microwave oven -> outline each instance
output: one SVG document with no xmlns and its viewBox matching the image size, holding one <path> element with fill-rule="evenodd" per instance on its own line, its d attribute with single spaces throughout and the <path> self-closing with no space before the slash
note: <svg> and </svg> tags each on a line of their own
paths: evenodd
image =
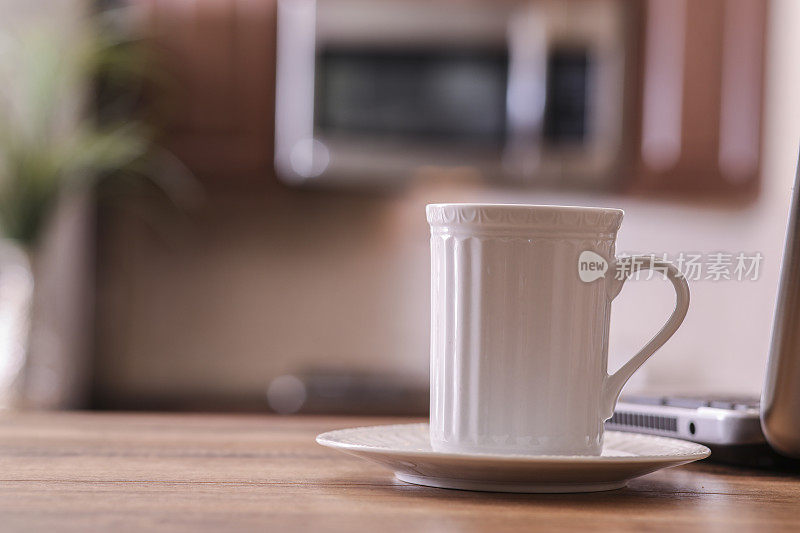
<svg viewBox="0 0 800 533">
<path fill-rule="evenodd" d="M 604 187 L 611 185 L 617 174 L 624 132 L 623 123 L 626 35 L 624 3 L 614 0 L 528 1 L 418 0 L 278 0 L 275 141 L 275 167 L 279 178 L 290 184 L 378 185 L 405 181 L 421 169 L 469 169 L 490 181 Z"/>
</svg>

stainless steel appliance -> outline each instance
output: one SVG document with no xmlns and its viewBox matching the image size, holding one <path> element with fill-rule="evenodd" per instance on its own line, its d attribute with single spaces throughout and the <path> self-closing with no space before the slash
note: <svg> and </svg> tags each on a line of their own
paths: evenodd
<svg viewBox="0 0 800 533">
<path fill-rule="evenodd" d="M 625 65 L 625 5 L 617 0 L 526 1 L 370 0 L 279 0 L 278 11 L 275 166 L 285 183 L 379 184 L 405 180 L 418 171 L 434 168 L 465 169 L 491 180 L 514 180 L 526 183 L 573 184 L 603 187 L 615 178 L 622 144 Z"/>
</svg>

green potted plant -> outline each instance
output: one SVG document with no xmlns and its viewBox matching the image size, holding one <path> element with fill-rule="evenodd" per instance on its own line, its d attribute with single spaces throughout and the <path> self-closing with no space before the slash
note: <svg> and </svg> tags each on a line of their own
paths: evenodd
<svg viewBox="0 0 800 533">
<path fill-rule="evenodd" d="M 189 175 L 154 143 L 152 132 L 142 121 L 131 118 L 129 113 L 100 113 L 92 94 L 99 78 L 109 85 L 129 86 L 139 84 L 150 71 L 146 55 L 135 41 L 107 29 L 108 12 L 102 17 L 87 18 L 76 31 L 57 32 L 49 20 L 0 39 L 0 210 L 0 383 L 0 408 L 19 404 L 21 381 L 30 344 L 28 340 L 32 316 L 35 324 L 36 308 L 31 312 L 37 267 L 37 250 L 57 205 L 70 195 L 91 195 L 100 181 L 132 176 L 150 178 L 177 202 L 188 201 L 197 196 L 196 186 Z M 163 161 L 170 161 L 171 169 L 165 169 L 163 165 Z"/>
</svg>

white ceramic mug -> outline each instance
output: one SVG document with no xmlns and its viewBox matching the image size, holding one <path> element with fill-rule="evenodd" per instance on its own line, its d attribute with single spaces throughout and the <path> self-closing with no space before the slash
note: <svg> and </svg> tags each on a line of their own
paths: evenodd
<svg viewBox="0 0 800 533">
<path fill-rule="evenodd" d="M 689 289 L 684 277 L 674 265 L 645 256 L 615 259 L 615 239 L 624 213 L 620 210 L 606 208 L 483 204 L 428 204 L 426 216 L 431 227 L 431 371 L 430 436 L 433 449 L 444 452 L 555 455 L 599 455 L 602 448 L 603 424 L 611 415 L 622 387 L 641 364 L 671 337 L 683 321 L 689 305 Z M 676 307 L 666 324 L 641 350 L 614 374 L 607 373 L 608 335 L 611 304 L 632 272 L 649 268 L 661 270 L 677 290 Z"/>
</svg>

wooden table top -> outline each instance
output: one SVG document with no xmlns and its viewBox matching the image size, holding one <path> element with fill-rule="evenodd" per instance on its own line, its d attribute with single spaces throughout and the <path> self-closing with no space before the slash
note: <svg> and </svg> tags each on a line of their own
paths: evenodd
<svg viewBox="0 0 800 533">
<path fill-rule="evenodd" d="M 0 416 L 0 531 L 250 531 L 254 530 L 295 531 L 355 530 L 418 531 L 586 530 L 641 531 L 800 531 L 800 477 L 718 466 L 704 462 L 654 473 L 631 482 L 628 488 L 604 493 L 561 495 L 496 494 L 436 489 L 404 484 L 380 467 L 317 445 L 313 438 L 320 432 L 349 426 L 399 422 L 395 419 L 331 417 L 284 417 L 240 415 L 179 415 L 88 413 L 7 413 Z"/>
</svg>

